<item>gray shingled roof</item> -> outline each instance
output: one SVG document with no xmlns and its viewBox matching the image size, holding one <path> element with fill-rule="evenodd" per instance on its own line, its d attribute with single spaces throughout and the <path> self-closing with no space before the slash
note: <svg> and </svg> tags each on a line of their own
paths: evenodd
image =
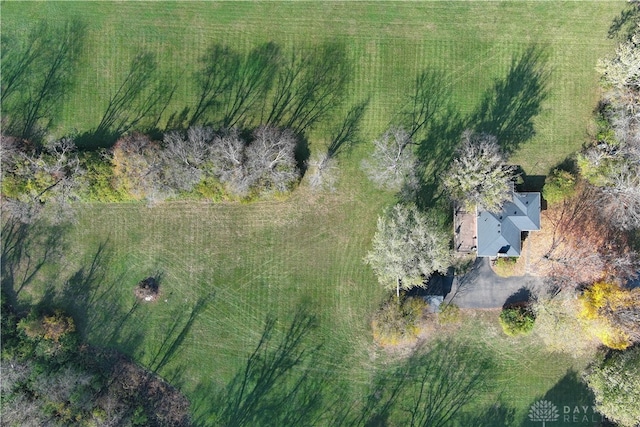
<svg viewBox="0 0 640 427">
<path fill-rule="evenodd" d="M 500 255 L 505 256 L 519 256 L 521 251 L 521 231 L 534 231 L 540 229 L 540 214 L 541 202 L 540 193 L 518 193 L 514 192 L 512 201 L 505 203 L 501 212 L 496 214 L 486 211 L 477 211 L 477 255 L 483 257 Z"/>
</svg>

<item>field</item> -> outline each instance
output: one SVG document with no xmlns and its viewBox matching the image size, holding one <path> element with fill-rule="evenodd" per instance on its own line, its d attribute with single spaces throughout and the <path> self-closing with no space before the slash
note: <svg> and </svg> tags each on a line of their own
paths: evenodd
<svg viewBox="0 0 640 427">
<path fill-rule="evenodd" d="M 548 97 L 541 102 L 541 113 L 533 119 L 537 134 L 514 154 L 513 161 L 522 165 L 528 174 L 546 174 L 549 168 L 580 147 L 584 141 L 589 117 L 597 99 L 595 61 L 612 48 L 612 42 L 606 38 L 607 27 L 622 6 L 614 2 L 567 2 L 550 4 L 546 2 L 511 2 L 399 3 L 390 8 L 386 3 L 346 2 L 280 3 L 266 2 L 226 3 L 190 2 L 188 7 L 179 3 L 111 2 L 34 3 L 6 2 L 3 6 L 3 32 L 20 30 L 43 18 L 53 23 L 77 16 L 88 24 L 84 55 L 76 85 L 58 120 L 57 134 L 63 134 L 75 129 L 82 132 L 96 127 L 109 99 L 122 79 L 131 58 L 142 48 L 157 54 L 162 70 L 173 76 L 178 84 L 177 92 L 165 115 L 193 104 L 197 95 L 191 76 L 197 71 L 199 57 L 213 40 L 240 49 L 248 49 L 264 42 L 273 41 L 285 47 L 302 46 L 326 40 L 344 41 L 355 64 L 355 76 L 348 93 L 353 103 L 370 97 L 371 104 L 363 126 L 369 139 L 375 137 L 392 121 L 409 94 L 416 74 L 426 67 L 446 72 L 446 84 L 452 88 L 454 104 L 463 115 L 472 115 L 486 91 L 492 92 L 495 82 L 506 79 L 512 60 L 532 44 L 541 46 L 548 58 L 544 65 L 549 72 Z M 319 128 L 317 140 L 324 134 Z"/>
<path fill-rule="evenodd" d="M 368 320 L 384 295 L 370 269 L 362 263 L 382 209 L 393 202 L 392 195 L 373 190 L 357 166 L 371 146 L 363 144 L 341 161 L 341 181 L 335 194 L 310 195 L 305 182 L 287 199 L 246 204 L 175 202 L 149 207 L 136 204 L 90 204 L 81 206 L 77 224 L 66 230 L 34 232 L 26 237 L 34 245 L 30 267 L 25 257 L 17 270 L 38 268 L 33 280 L 13 286 L 21 303 L 54 300 L 67 307 L 78 319 L 80 331 L 94 344 L 115 346 L 180 387 L 194 403 L 196 414 L 206 418 L 211 388 L 225 385 L 241 367 L 259 339 L 267 314 L 274 314 L 284 326 L 299 305 L 310 308 L 320 319 L 312 340 L 323 343 L 316 368 L 319 374 L 328 372 L 345 388 L 350 400 L 357 399 L 376 372 L 383 369 L 389 358 L 371 343 Z M 95 127 L 129 60 L 141 46 L 157 53 L 162 69 L 177 78 L 178 90 L 166 114 L 193 104 L 195 91 L 188 77 L 196 71 L 199 56 L 213 39 L 244 50 L 270 40 L 289 47 L 325 40 L 344 40 L 356 69 L 349 93 L 350 103 L 371 97 L 363 125 L 365 141 L 374 138 L 394 119 L 418 72 L 427 66 L 445 73 L 454 105 L 463 117 L 473 117 L 485 95 L 519 98 L 518 85 L 509 86 L 510 66 L 534 43 L 544 52 L 548 96 L 539 98 L 540 114 L 516 116 L 517 121 L 533 123 L 536 134 L 519 145 L 511 158 L 529 174 L 542 175 L 583 144 L 598 94 L 595 60 L 611 51 L 614 43 L 605 36 L 610 22 L 623 6 L 616 2 L 457 2 L 451 3 L 277 2 L 201 3 L 87 2 L 43 3 L 7 2 L 2 4 L 2 31 L 13 31 L 40 19 L 58 21 L 78 15 L 89 24 L 82 67 L 75 86 L 54 130 L 58 134 Z M 577 405 L 590 399 L 574 376 L 587 362 L 545 352 L 534 336 L 508 340 L 499 329 L 496 312 L 475 313 L 456 335 L 496 361 L 491 390 L 470 405 L 480 413 L 500 400 L 507 425 L 525 425 L 529 405 L 543 397 L 562 405 Z M 136 305 L 132 289 L 138 281 L 155 274 L 161 275 L 162 294 L 158 302 Z M 309 139 L 312 151 L 324 146 L 328 124 L 315 130 Z M 36 261 L 45 249 L 62 253 L 58 259 L 52 255 L 40 267 Z M 435 161 L 428 146 L 422 150 L 427 161 Z M 435 163 L 429 173 L 437 174 L 444 165 Z M 44 238 L 59 233 L 60 241 Z M 517 110 L 517 105 L 507 103 L 505 108 Z"/>
</svg>

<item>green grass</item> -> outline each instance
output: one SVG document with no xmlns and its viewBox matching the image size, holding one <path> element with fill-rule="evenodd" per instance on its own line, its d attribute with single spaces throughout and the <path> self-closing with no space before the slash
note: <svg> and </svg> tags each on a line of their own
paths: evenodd
<svg viewBox="0 0 640 427">
<path fill-rule="evenodd" d="M 454 94 L 454 102 L 464 115 L 472 113 L 484 92 L 507 73 L 512 58 L 534 42 L 546 48 L 549 55 L 548 67 L 552 73 L 549 85 L 549 97 L 542 105 L 542 112 L 535 120 L 537 135 L 514 154 L 513 161 L 522 164 L 528 174 L 543 174 L 582 144 L 590 115 L 597 98 L 595 64 L 598 58 L 611 51 L 613 43 L 605 37 L 608 25 L 621 8 L 620 2 L 435 2 L 377 3 L 355 2 L 191 2 L 187 5 L 177 2 L 5 2 L 2 6 L 2 31 L 22 30 L 41 18 L 54 23 L 75 15 L 87 22 L 89 27 L 83 59 L 75 89 L 63 109 L 56 132 L 60 134 L 76 129 L 82 132 L 97 126 L 109 96 L 114 91 L 132 56 L 141 48 L 157 53 L 162 69 L 177 78 L 178 88 L 167 114 L 195 103 L 196 90 L 190 77 L 198 67 L 198 58 L 210 42 L 219 41 L 240 49 L 247 49 L 260 43 L 272 40 L 284 46 L 298 46 L 336 38 L 345 42 L 355 63 L 355 77 L 348 94 L 353 102 L 371 96 L 371 104 L 363 126 L 368 140 L 379 134 L 393 118 L 419 70 L 429 67 L 444 71 Z M 311 139 L 320 140 L 323 128 Z"/>
<path fill-rule="evenodd" d="M 370 269 L 362 263 L 382 208 L 392 203 L 392 196 L 372 190 L 357 167 L 371 147 L 365 144 L 340 161 L 343 173 L 337 193 L 313 197 L 303 185 L 289 199 L 248 204 L 175 202 L 149 208 L 136 204 L 90 204 L 81 206 L 77 224 L 64 235 L 64 258 L 47 262 L 33 282 L 20 291 L 19 300 L 26 303 L 48 298 L 47 289 L 68 290 L 60 299 L 78 316 L 81 329 L 93 344 L 115 346 L 178 385 L 193 400 L 207 399 L 206 384 L 222 385 L 232 377 L 257 342 L 267 313 L 275 313 L 283 325 L 299 303 L 308 303 L 320 317 L 314 340 L 323 344 L 319 369 L 329 370 L 351 387 L 349 396 L 356 398 L 387 357 L 373 346 L 367 321 L 384 296 Z M 189 79 L 205 46 L 215 39 L 243 50 L 270 39 L 287 46 L 338 38 L 345 41 L 355 64 L 355 78 L 349 91 L 351 102 L 372 96 L 363 127 L 367 141 L 379 134 L 394 117 L 417 72 L 427 66 L 444 71 L 454 94 L 452 101 L 465 116 L 472 113 L 496 79 L 504 78 L 514 57 L 536 41 L 548 52 L 549 96 L 542 104 L 542 113 L 534 118 L 537 134 L 513 154 L 512 162 L 522 164 L 528 174 L 543 174 L 582 145 L 598 95 L 595 61 L 612 50 L 613 42 L 606 38 L 607 26 L 623 6 L 617 2 L 514 2 L 394 3 L 334 2 L 234 3 L 48 2 L 44 3 L 8 2 L 2 4 L 2 31 L 10 31 L 42 19 L 58 21 L 77 14 L 91 25 L 83 63 L 75 89 L 63 110 L 56 133 L 94 128 L 129 59 L 140 46 L 157 52 L 164 70 L 180 77 L 178 90 L 169 112 L 193 103 L 195 93 Z M 497 360 L 492 391 L 471 404 L 479 410 L 499 399 L 513 410 L 516 423 L 524 422 L 530 404 L 541 397 L 558 396 L 560 389 L 580 401 L 585 391 L 570 376 L 586 363 L 566 356 L 550 356 L 532 336 L 514 339 L 503 336 L 496 315 L 486 314 L 457 334 Z M 132 291 L 138 281 L 159 271 L 163 273 L 160 301 L 130 310 L 136 301 Z M 178 334 L 199 298 L 211 297 L 181 340 Z M 311 137 L 312 151 L 323 144 L 327 129 L 319 128 Z M 105 246 L 92 276 L 87 269 L 101 244 Z M 162 342 L 168 336 L 180 346 L 173 353 Z M 161 365 L 157 354 L 172 356 Z"/>
</svg>

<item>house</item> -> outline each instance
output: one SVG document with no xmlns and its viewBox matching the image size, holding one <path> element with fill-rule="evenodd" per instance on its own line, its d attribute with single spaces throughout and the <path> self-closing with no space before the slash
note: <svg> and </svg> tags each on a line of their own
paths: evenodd
<svg viewBox="0 0 640 427">
<path fill-rule="evenodd" d="M 533 231 L 540 230 L 541 197 L 539 193 L 532 192 L 520 193 L 514 191 L 511 201 L 505 203 L 501 211 L 496 213 L 476 209 L 475 215 L 456 208 L 454 217 L 455 237 L 456 250 L 460 252 L 477 252 L 478 257 L 493 257 L 497 256 L 514 257 L 520 256 L 521 250 L 521 232 L 526 231 Z"/>
</svg>

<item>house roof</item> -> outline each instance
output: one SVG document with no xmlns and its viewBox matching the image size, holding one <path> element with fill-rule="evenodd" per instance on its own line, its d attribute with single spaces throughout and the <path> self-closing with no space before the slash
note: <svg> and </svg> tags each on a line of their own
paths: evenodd
<svg viewBox="0 0 640 427">
<path fill-rule="evenodd" d="M 541 202 L 540 193 L 519 193 L 513 192 L 512 201 L 505 203 L 501 212 L 493 213 L 481 210 L 477 212 L 477 255 L 482 257 L 499 255 L 504 256 L 519 256 L 521 251 L 521 231 L 534 231 L 540 229 L 540 212 Z"/>
</svg>

